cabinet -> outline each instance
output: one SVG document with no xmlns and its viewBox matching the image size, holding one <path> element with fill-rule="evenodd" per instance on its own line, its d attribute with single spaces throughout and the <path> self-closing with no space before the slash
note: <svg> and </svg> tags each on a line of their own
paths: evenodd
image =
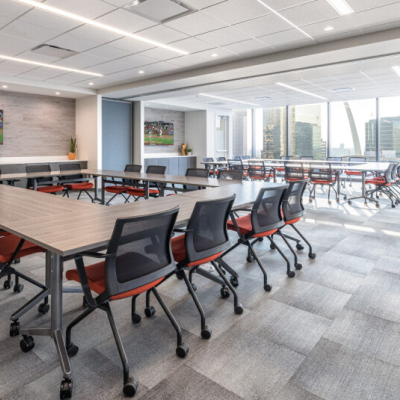
<svg viewBox="0 0 400 400">
<path fill-rule="evenodd" d="M 166 167 L 166 175 L 185 175 L 188 168 L 196 168 L 197 160 L 196 156 L 178 156 L 176 157 L 150 158 L 146 158 L 144 161 L 144 173 L 146 170 L 148 165 L 161 165 Z"/>
</svg>

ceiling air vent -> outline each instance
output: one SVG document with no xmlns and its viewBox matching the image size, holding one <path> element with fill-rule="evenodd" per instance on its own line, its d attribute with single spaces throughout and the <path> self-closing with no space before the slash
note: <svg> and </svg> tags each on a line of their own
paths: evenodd
<svg viewBox="0 0 400 400">
<path fill-rule="evenodd" d="M 77 52 L 70 50 L 51 45 L 43 44 L 40 45 L 35 47 L 30 51 L 36 54 L 39 54 L 51 57 L 58 59 L 63 59 L 71 56 L 77 54 Z"/>
<path fill-rule="evenodd" d="M 337 93 L 342 93 L 351 92 L 355 90 L 354 88 L 348 87 L 344 87 L 340 88 L 332 89 L 332 92 Z"/>
<path fill-rule="evenodd" d="M 206 104 L 212 105 L 216 105 L 214 106 L 219 105 L 225 105 L 225 103 L 221 102 L 209 102 Z"/>
<path fill-rule="evenodd" d="M 159 23 L 163 23 L 181 17 L 194 11 L 181 3 L 180 1 L 176 0 L 134 0 L 134 1 L 122 7 L 126 10 L 144 17 Z"/>
</svg>

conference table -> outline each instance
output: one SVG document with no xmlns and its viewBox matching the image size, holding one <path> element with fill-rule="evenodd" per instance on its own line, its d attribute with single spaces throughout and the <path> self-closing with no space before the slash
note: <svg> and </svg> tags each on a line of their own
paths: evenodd
<svg viewBox="0 0 400 400">
<path fill-rule="evenodd" d="M 50 295 L 51 312 L 49 325 L 30 327 L 21 326 L 21 335 L 47 336 L 53 339 L 57 350 L 64 379 L 62 383 L 68 382 L 71 377 L 71 367 L 63 337 L 63 265 L 65 261 L 84 251 L 103 249 L 107 247 L 117 219 L 138 216 L 165 211 L 179 206 L 180 210 L 175 224 L 180 227 L 188 222 L 197 201 L 223 198 L 236 193 L 234 208 L 239 208 L 254 202 L 260 188 L 273 186 L 280 187 L 287 185 L 273 183 L 242 181 L 224 181 L 217 185 L 209 185 L 209 178 L 196 178 L 195 185 L 213 188 L 209 189 L 109 207 L 75 200 L 11 186 L 0 185 L 0 228 L 38 245 L 45 249 L 46 291 L 31 300 L 31 304 L 36 304 L 47 295 Z M 86 170 L 98 176 L 103 173 Z M 174 181 L 186 182 L 182 177 Z M 109 171 L 100 176 L 109 176 Z M 119 172 L 119 176 L 126 176 Z M 193 180 L 187 180 L 192 184 Z"/>
</svg>

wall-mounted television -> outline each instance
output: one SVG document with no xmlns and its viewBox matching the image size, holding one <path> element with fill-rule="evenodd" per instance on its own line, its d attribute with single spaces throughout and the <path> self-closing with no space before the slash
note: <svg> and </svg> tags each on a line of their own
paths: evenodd
<svg viewBox="0 0 400 400">
<path fill-rule="evenodd" d="M 150 122 L 146 121 L 144 124 L 144 145 L 151 146 L 166 146 L 174 144 L 174 124 L 162 121 L 154 121 Z"/>
</svg>

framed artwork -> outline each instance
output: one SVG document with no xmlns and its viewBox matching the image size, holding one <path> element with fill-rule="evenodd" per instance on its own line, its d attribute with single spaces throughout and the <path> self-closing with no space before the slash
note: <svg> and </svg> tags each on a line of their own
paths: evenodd
<svg viewBox="0 0 400 400">
<path fill-rule="evenodd" d="M 0 110 L 0 145 L 4 144 L 3 143 L 3 110 Z"/>
<path fill-rule="evenodd" d="M 166 146 L 174 144 L 174 123 L 167 123 L 163 121 L 156 121 L 150 122 L 146 121 L 144 124 L 144 145 L 157 146 Z"/>
</svg>

